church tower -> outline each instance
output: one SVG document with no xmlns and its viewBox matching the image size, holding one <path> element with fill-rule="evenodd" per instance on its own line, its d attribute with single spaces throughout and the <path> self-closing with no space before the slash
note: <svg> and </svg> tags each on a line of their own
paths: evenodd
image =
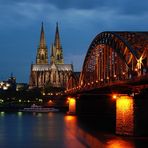
<svg viewBox="0 0 148 148">
<path fill-rule="evenodd" d="M 60 64 L 64 64 L 64 61 L 62 48 L 60 40 L 59 31 L 58 24 L 57 22 L 56 27 L 55 38 L 54 43 L 51 47 L 51 62 L 49 63 Z"/>
<path fill-rule="evenodd" d="M 42 22 L 41 30 L 39 46 L 37 50 L 36 61 L 34 65 L 32 62 L 31 66 L 30 79 L 29 84 L 29 88 L 48 88 L 47 94 L 50 93 L 55 93 L 55 92 L 54 88 L 58 88 L 58 90 L 63 90 L 63 88 L 65 89 L 67 82 L 69 77 L 73 71 L 73 67 L 72 64 L 64 64 L 63 52 L 62 50 L 59 33 L 58 22 L 56 26 L 55 38 L 54 42 L 51 46 L 50 57 L 50 63 L 48 63 L 48 50 L 46 44 L 44 30 L 43 24 Z"/>
<path fill-rule="evenodd" d="M 39 47 L 38 47 L 36 59 L 36 64 L 48 64 L 48 52 L 46 44 L 44 31 L 43 22 L 42 23 L 41 29 L 40 40 Z"/>
</svg>

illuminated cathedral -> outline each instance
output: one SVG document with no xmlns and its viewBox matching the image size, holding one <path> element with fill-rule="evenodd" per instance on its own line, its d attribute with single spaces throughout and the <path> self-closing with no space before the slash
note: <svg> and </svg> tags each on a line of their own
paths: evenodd
<svg viewBox="0 0 148 148">
<path fill-rule="evenodd" d="M 36 60 L 35 64 L 31 64 L 31 68 L 29 84 L 29 88 L 43 88 L 47 86 L 55 88 L 65 88 L 68 80 L 69 74 L 70 76 L 73 71 L 73 65 L 71 64 L 64 64 L 63 50 L 61 44 L 60 40 L 58 22 L 56 26 L 55 39 L 53 44 L 51 44 L 50 57 L 50 63 L 49 61 L 48 54 L 48 50 L 46 44 L 44 29 L 43 23 L 42 22 L 41 30 L 39 46 L 37 50 Z"/>
</svg>

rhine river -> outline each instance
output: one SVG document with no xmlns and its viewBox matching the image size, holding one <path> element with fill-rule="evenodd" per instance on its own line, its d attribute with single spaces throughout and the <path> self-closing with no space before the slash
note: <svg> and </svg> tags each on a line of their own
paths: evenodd
<svg viewBox="0 0 148 148">
<path fill-rule="evenodd" d="M 95 131 L 91 130 L 84 126 L 80 122 L 76 116 L 70 116 L 63 113 L 30 113 L 14 112 L 12 113 L 0 112 L 0 148 L 134 148 L 136 147 L 143 148 L 143 144 L 148 146 L 148 139 L 144 137 L 136 138 L 138 137 L 130 137 L 118 136 L 112 133 L 113 134 L 103 132 Z"/>
</svg>

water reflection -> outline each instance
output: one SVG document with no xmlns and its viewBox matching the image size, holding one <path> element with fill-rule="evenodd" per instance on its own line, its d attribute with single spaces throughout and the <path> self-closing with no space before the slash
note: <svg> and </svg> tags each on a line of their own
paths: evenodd
<svg viewBox="0 0 148 148">
<path fill-rule="evenodd" d="M 0 112 L 0 148 L 4 148 L 19 147 L 24 148 L 28 147 L 43 148 L 80 148 L 136 148 L 138 143 L 139 148 L 144 139 L 138 139 L 133 138 L 135 137 L 128 138 L 130 137 L 121 137 L 111 134 L 92 129 L 92 126 L 89 128 L 82 123 L 76 116 L 65 115 L 61 113 L 50 113 L 46 114 L 42 113 L 35 113 L 37 114 L 19 112 L 15 113 L 10 113 Z M 148 140 L 144 138 L 145 146 L 148 147 Z"/>
<path fill-rule="evenodd" d="M 75 136 L 76 137 L 77 136 L 76 131 L 77 133 L 77 118 L 75 116 L 67 115 L 68 116 L 64 116 L 64 118 L 66 126 L 66 131 L 69 131 L 67 132 L 65 133 L 67 134 L 71 134 Z M 65 135 L 68 136 L 70 135 Z"/>
<path fill-rule="evenodd" d="M 78 137 L 77 131 L 78 131 L 77 123 L 77 119 L 76 116 L 66 115 L 68 116 L 64 116 L 65 127 L 64 134 L 64 138 L 65 136 L 64 141 L 64 142 L 67 148 L 73 148 L 77 147 L 75 146 L 76 144 L 78 148 L 83 148 L 87 147 L 86 143 L 82 143 L 82 142 Z"/>
<path fill-rule="evenodd" d="M 1 111 L 0 114 L 0 115 L 2 118 L 5 114 L 5 112 Z"/>
<path fill-rule="evenodd" d="M 23 113 L 21 112 L 17 112 L 17 115 L 20 117 L 22 117 Z"/>
<path fill-rule="evenodd" d="M 120 139 L 112 139 L 107 142 L 107 146 L 105 147 L 110 148 L 135 148 L 135 147 L 134 143 Z"/>
<path fill-rule="evenodd" d="M 136 148 L 141 147 L 143 143 L 144 143 L 147 148 L 148 146 L 148 138 L 144 138 L 144 139 L 140 137 L 137 138 L 133 137 L 126 137 L 118 136 L 112 133 L 108 133 L 97 130 L 93 131 L 95 129 L 90 128 L 89 130 L 87 127 L 80 123 L 76 116 L 64 116 L 65 124 L 66 122 L 66 127 L 68 130 L 65 134 L 70 137 L 71 135 L 75 137 L 84 147 L 93 148 Z M 93 127 L 93 122 L 92 125 Z"/>
<path fill-rule="evenodd" d="M 105 147 L 105 144 L 100 141 L 94 136 L 79 126 L 78 121 L 76 116 L 65 116 L 65 119 L 64 117 L 66 124 L 66 125 L 68 129 L 70 134 L 71 134 L 75 137 L 76 137 L 77 140 L 83 144 L 83 147 L 99 148 L 101 148 Z"/>
</svg>

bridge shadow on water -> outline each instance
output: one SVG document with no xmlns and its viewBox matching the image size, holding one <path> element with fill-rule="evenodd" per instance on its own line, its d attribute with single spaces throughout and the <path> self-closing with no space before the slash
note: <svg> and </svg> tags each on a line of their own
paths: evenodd
<svg viewBox="0 0 148 148">
<path fill-rule="evenodd" d="M 78 124 L 76 129 L 74 129 L 78 140 L 86 146 L 84 147 L 93 148 L 144 148 L 148 147 L 148 137 L 140 137 L 124 136 L 116 135 L 115 132 L 115 125 L 113 122 L 115 121 L 108 122 L 110 121 L 106 119 L 102 119 L 101 117 L 93 116 L 79 116 L 77 119 L 77 124 Z M 104 122 L 100 122 L 99 118 L 100 119 Z M 104 121 L 106 120 L 106 124 Z M 97 117 L 98 119 L 96 119 Z"/>
</svg>

